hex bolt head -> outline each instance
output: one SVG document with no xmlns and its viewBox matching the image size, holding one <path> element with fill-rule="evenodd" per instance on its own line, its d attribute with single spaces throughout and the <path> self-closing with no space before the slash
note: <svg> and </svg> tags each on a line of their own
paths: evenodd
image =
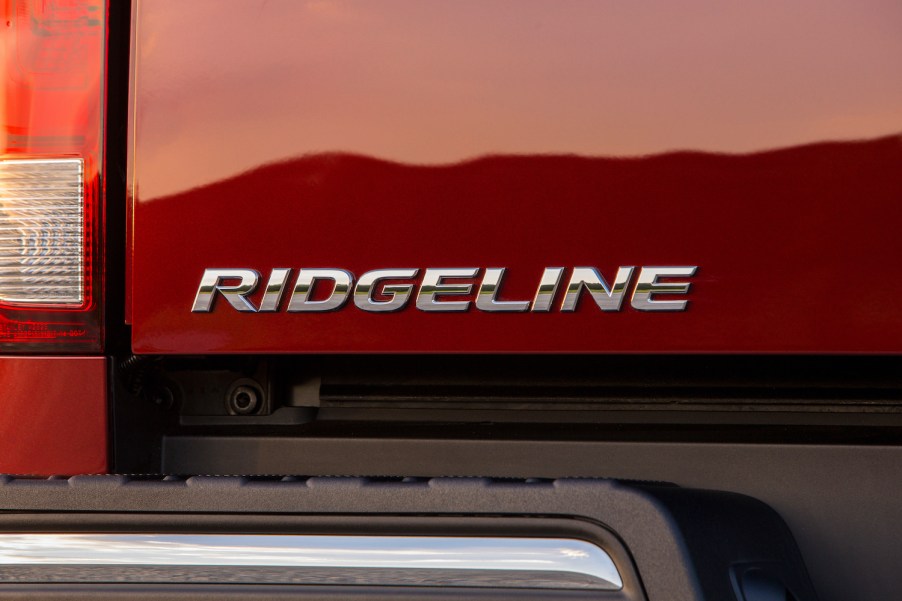
<svg viewBox="0 0 902 601">
<path fill-rule="evenodd" d="M 256 387 L 248 385 L 241 385 L 232 389 L 227 400 L 228 409 L 230 413 L 238 415 L 250 415 L 257 412 L 261 403 L 261 393 Z"/>
</svg>

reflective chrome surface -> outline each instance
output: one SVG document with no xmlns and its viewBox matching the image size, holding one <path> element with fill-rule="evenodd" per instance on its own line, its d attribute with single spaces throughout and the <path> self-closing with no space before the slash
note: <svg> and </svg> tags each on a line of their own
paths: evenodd
<svg viewBox="0 0 902 601">
<path fill-rule="evenodd" d="M 563 267 L 546 267 L 544 271 L 532 305 L 532 312 L 550 312 L 564 269 Z"/>
<path fill-rule="evenodd" d="M 369 271 L 363 274 L 355 287 L 354 296 L 354 301 L 357 307 L 366 311 L 377 312 L 391 312 L 400 310 L 405 307 L 414 288 L 414 284 L 387 284 L 377 289 L 378 284 L 384 280 L 410 279 L 417 276 L 419 269 L 381 269 Z M 376 293 L 389 297 L 387 300 L 377 300 L 373 298 Z"/>
<path fill-rule="evenodd" d="M 273 312 L 278 311 L 279 307 L 286 284 L 291 273 L 291 268 L 274 268 L 271 273 L 268 282 L 266 286 L 264 295 L 261 301 L 259 311 L 262 312 Z"/>
<path fill-rule="evenodd" d="M 565 297 L 561 307 L 561 312 L 571 312 L 576 310 L 582 288 L 588 290 L 591 296 L 603 311 L 620 311 L 625 291 L 631 279 L 634 268 L 627 265 L 627 267 L 619 267 L 613 285 L 609 287 L 603 276 L 593 267 L 575 267 L 572 272 Z"/>
<path fill-rule="evenodd" d="M 697 266 L 682 266 L 678 267 L 642 267 L 631 300 L 632 307 L 637 310 L 644 311 L 685 311 L 688 300 L 652 300 L 652 294 L 685 294 L 689 291 L 690 283 L 683 281 L 678 282 L 674 281 L 658 282 L 659 277 L 692 277 L 697 270 Z"/>
<path fill-rule="evenodd" d="M 509 587 L 523 588 L 620 590 L 624 583 L 610 555 L 594 544 L 582 540 L 546 538 L 419 537 L 214 534 L 29 534 L 0 534 L 0 579 L 7 581 L 90 581 L 115 575 L 119 582 L 191 581 L 220 582 L 252 581 L 261 576 L 269 582 L 324 584 Z M 171 569 L 177 566 L 195 566 L 200 569 Z"/>
<path fill-rule="evenodd" d="M 353 287 L 354 305 L 367 312 L 395 312 L 406 308 L 415 289 L 419 286 L 416 303 L 418 309 L 431 312 L 464 312 L 470 309 L 473 282 L 450 282 L 446 280 L 476 278 L 481 268 L 426 268 L 421 283 L 416 282 L 419 268 L 391 268 L 371 270 L 363 274 L 355 286 L 355 274 L 345 269 L 315 269 L 301 268 L 286 311 L 291 312 L 323 312 L 343 309 Z M 256 293 L 261 276 L 256 270 L 247 268 L 205 269 L 191 312 L 211 312 L 214 308 L 216 292 L 220 293 L 232 307 L 242 312 L 278 312 L 292 273 L 292 268 L 273 268 L 264 290 Z M 487 268 L 475 296 L 476 309 L 486 312 L 528 312 L 551 312 L 565 267 L 546 267 L 532 300 L 497 300 L 507 268 Z M 620 311 L 636 267 L 619 267 L 611 287 L 595 267 L 576 267 L 572 269 L 566 293 L 560 307 L 560 312 L 576 312 L 581 294 L 585 288 L 602 311 Z M 652 294 L 686 294 L 690 288 L 688 282 L 658 281 L 661 277 L 691 277 L 698 267 L 684 267 L 640 267 L 640 275 L 633 291 L 632 308 L 642 311 L 680 311 L 686 308 L 686 300 L 651 300 Z M 442 296 L 466 296 L 468 300 L 442 300 Z M 253 304 L 258 297 L 260 309 Z M 395 283 L 380 284 L 394 279 Z"/>
<path fill-rule="evenodd" d="M 466 295 L 471 294 L 473 283 L 443 283 L 447 279 L 455 279 L 474 278 L 479 273 L 479 268 L 455 268 L 443 269 L 427 268 L 416 300 L 416 307 L 424 311 L 447 312 L 464 312 L 468 310 L 471 301 L 455 301 L 441 300 L 437 297 Z"/>
<path fill-rule="evenodd" d="M 353 274 L 345 270 L 339 269 L 300 269 L 297 280 L 287 311 L 292 312 L 322 312 L 335 310 L 341 308 L 347 300 L 353 281 Z M 330 280 L 335 283 L 331 293 L 327 298 L 313 301 L 314 287 L 317 281 Z"/>
<path fill-rule="evenodd" d="M 210 312 L 213 307 L 217 290 L 236 310 L 243 312 L 255 312 L 256 308 L 246 297 L 255 291 L 260 278 L 259 273 L 251 269 L 206 269 L 203 276 L 194 301 L 192 312 Z M 224 282 L 238 280 L 237 283 L 228 284 Z"/>
<path fill-rule="evenodd" d="M 530 301 L 500 301 L 496 300 L 503 277 L 505 272 L 505 268 L 487 268 L 477 294 L 476 301 L 476 307 L 482 311 L 493 312 L 524 312 L 528 310 L 530 305 Z"/>
</svg>

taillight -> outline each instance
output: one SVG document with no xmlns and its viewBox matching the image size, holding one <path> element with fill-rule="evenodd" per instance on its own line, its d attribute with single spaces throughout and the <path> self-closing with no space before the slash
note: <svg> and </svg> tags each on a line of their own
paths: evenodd
<svg viewBox="0 0 902 601">
<path fill-rule="evenodd" d="M 102 347 L 102 248 L 99 243 L 102 230 L 102 183 L 106 10 L 106 0 L 1 0 L 4 4 L 4 29 L 0 45 L 0 145 L 0 348 L 5 351 L 70 352 L 100 351 Z"/>
</svg>

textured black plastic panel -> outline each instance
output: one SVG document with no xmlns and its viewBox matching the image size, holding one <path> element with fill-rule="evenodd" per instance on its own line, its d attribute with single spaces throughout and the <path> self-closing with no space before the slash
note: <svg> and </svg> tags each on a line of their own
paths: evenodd
<svg viewBox="0 0 902 601">
<path fill-rule="evenodd" d="M 391 480 L 355 478 L 285 478 L 193 477 L 185 479 L 144 480 L 118 476 L 79 476 L 56 480 L 0 479 L 0 507 L 12 513 L 0 516 L 2 530 L 33 529 L 41 522 L 39 512 L 67 512 L 71 523 L 97 528 L 97 511 L 111 514 L 107 530 L 126 528 L 129 515 L 139 524 L 150 514 L 157 514 L 157 526 L 167 521 L 166 513 L 210 515 L 247 514 L 272 518 L 271 524 L 278 524 L 279 516 L 327 516 L 352 519 L 423 516 L 423 520 L 440 516 L 458 516 L 462 519 L 491 516 L 575 519 L 604 526 L 618 537 L 631 557 L 649 601 L 740 601 L 733 579 L 737 567 L 760 564 L 785 583 L 799 601 L 816 599 L 800 555 L 782 519 L 765 504 L 743 495 L 682 489 L 666 485 L 624 483 L 604 480 L 512 481 L 462 478 Z"/>
</svg>

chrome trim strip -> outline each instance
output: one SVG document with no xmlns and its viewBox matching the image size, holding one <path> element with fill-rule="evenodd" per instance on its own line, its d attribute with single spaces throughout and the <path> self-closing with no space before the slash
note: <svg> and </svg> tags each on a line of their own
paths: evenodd
<svg viewBox="0 0 902 601">
<path fill-rule="evenodd" d="M 610 555 L 596 545 L 582 540 L 553 538 L 276 535 L 242 534 L 125 534 L 19 533 L 0 535 L 0 580 L 11 582 L 94 582 L 114 580 L 118 582 L 274 582 L 316 584 L 464 586 L 518 588 L 622 590 L 622 579 Z"/>
</svg>

